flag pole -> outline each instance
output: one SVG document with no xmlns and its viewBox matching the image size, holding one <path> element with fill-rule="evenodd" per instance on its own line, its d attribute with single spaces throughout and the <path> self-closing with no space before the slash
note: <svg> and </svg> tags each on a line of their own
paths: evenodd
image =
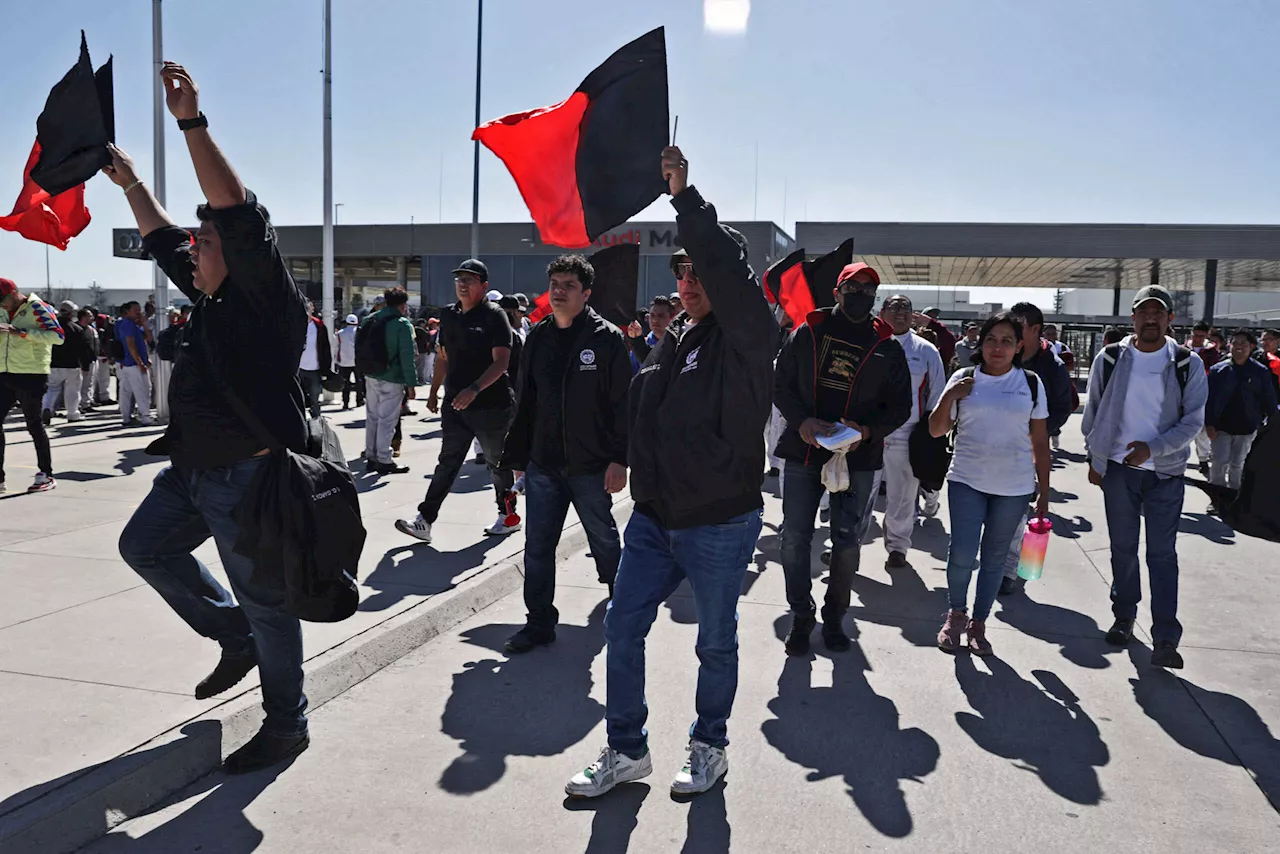
<svg viewBox="0 0 1280 854">
<path fill-rule="evenodd" d="M 323 45 L 323 208 L 322 261 L 322 301 L 321 318 L 330 336 L 330 346 L 332 352 L 334 327 L 334 289 L 335 271 L 334 248 L 333 162 L 332 153 L 332 66 L 331 17 L 332 0 L 324 0 Z M 327 370 L 326 366 L 321 366 L 322 371 Z"/>
<path fill-rule="evenodd" d="M 473 210 L 470 251 L 471 257 L 478 258 L 479 254 L 479 193 L 480 143 L 477 139 L 473 143 L 474 150 L 473 163 Z M 483 0 L 478 0 L 475 103 L 475 120 L 474 127 L 478 128 L 481 122 L 481 75 L 483 8 Z"/>
<path fill-rule="evenodd" d="M 162 208 L 166 205 L 165 126 L 165 87 L 160 75 L 163 65 L 162 0 L 153 0 L 153 148 L 154 171 L 153 194 Z M 151 375 L 157 422 L 166 423 L 169 418 L 168 385 L 170 363 L 157 358 L 151 360 Z M 155 306 L 155 334 L 157 338 L 168 326 L 168 279 L 158 265 L 153 264 L 153 302 Z"/>
</svg>

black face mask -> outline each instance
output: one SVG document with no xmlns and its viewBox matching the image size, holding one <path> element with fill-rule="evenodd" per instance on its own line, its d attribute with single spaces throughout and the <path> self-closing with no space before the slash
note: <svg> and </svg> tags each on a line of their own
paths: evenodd
<svg viewBox="0 0 1280 854">
<path fill-rule="evenodd" d="M 868 315 L 874 306 L 875 294 L 855 291 L 841 295 L 841 310 L 849 317 L 853 319 L 860 319 Z"/>
</svg>

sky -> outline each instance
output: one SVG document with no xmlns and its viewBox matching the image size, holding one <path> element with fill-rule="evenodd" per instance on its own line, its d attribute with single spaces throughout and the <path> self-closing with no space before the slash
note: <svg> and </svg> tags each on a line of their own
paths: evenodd
<svg viewBox="0 0 1280 854">
<path fill-rule="evenodd" d="M 1280 74 L 1280 4 L 1269 0 L 894 0 L 754 0 L 745 33 L 727 36 L 705 30 L 702 0 L 654 0 L 624 4 L 561 0 L 489 0 L 484 8 L 482 119 L 559 102 L 614 49 L 656 26 L 666 25 L 672 114 L 680 115 L 678 142 L 691 163 L 691 179 L 726 219 L 773 219 L 793 234 L 796 220 L 1222 223 L 1280 223 L 1280 103 L 1266 93 Z M 333 0 L 334 188 L 341 223 L 470 221 L 476 6 L 472 0 Z M 322 220 L 322 5 L 320 0 L 168 0 L 164 12 L 165 58 L 187 65 L 197 82 L 212 134 L 278 224 L 314 224 Z M 74 62 L 83 27 L 96 66 L 114 53 L 117 141 L 151 178 L 151 2 L 137 0 L 24 3 L 4 0 L 0 52 L 10 70 L 0 108 L 0 200 L 16 195 L 47 91 Z M 150 265 L 111 257 L 111 228 L 134 225 L 120 190 L 99 176 L 86 189 L 93 222 L 66 252 L 50 252 L 54 287 L 149 287 Z M 528 213 L 501 162 L 481 151 L 481 220 L 528 221 Z M 169 208 L 184 222 L 201 199 L 179 133 L 166 113 Z M 45 287 L 45 248 L 0 231 L 0 273 L 33 291 Z M 662 198 L 636 219 L 669 220 L 673 215 Z M 973 289 L 974 299 L 1013 299 L 1011 292 Z"/>
</svg>

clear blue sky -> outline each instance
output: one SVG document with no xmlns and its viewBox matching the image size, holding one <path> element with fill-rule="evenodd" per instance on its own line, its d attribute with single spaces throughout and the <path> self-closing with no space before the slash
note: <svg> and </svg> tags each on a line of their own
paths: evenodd
<svg viewBox="0 0 1280 854">
<path fill-rule="evenodd" d="M 612 50 L 656 25 L 667 26 L 672 107 L 694 180 L 727 219 L 753 217 L 755 149 L 760 150 L 758 215 L 793 229 L 796 220 L 1280 222 L 1280 108 L 1270 93 L 1280 75 L 1280 4 L 1267 0 L 1080 0 L 1054 3 L 1025 0 L 754 0 L 746 36 L 727 39 L 704 33 L 701 0 L 659 0 L 622 4 L 565 0 L 488 0 L 486 11 L 484 118 L 561 101 Z M 335 196 L 343 223 L 436 222 L 443 154 L 443 219 L 469 222 L 476 6 L 467 0 L 334 0 Z M 321 3 L 317 0 L 182 1 L 165 3 L 165 54 L 193 71 L 215 137 L 280 225 L 321 220 Z M 0 48 L 9 74 L 0 108 L 0 206 L 15 197 L 44 96 L 75 59 L 80 27 L 86 30 L 95 64 L 115 53 L 118 142 L 151 174 L 150 2 L 61 2 L 5 3 Z M 66 253 L 51 253 L 54 284 L 146 287 L 150 267 L 110 257 L 110 228 L 133 224 L 119 190 L 99 176 L 87 186 L 94 222 Z M 481 219 L 526 221 L 528 214 L 500 162 L 483 152 Z M 0 274 L 40 291 L 45 279 L 43 247 L 0 231 Z M 170 209 L 187 219 L 200 197 L 177 130 L 168 133 Z M 644 218 L 669 218 L 662 200 Z"/>
</svg>

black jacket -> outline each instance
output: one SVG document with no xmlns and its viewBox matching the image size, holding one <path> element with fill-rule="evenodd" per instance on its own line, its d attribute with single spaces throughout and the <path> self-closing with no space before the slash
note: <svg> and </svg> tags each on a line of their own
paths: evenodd
<svg viewBox="0 0 1280 854">
<path fill-rule="evenodd" d="M 93 350 L 90 339 L 84 329 L 72 319 L 59 317 L 59 322 L 64 332 L 64 341 L 54 346 L 51 352 L 51 368 L 76 368 L 87 371 L 98 355 Z"/>
<path fill-rule="evenodd" d="M 676 209 L 680 241 L 694 265 L 714 311 L 693 326 L 677 318 L 631 383 L 629 457 L 633 496 L 640 511 L 649 513 L 671 530 L 719 523 L 762 507 L 761 486 L 765 464 L 762 431 L 770 413 L 773 372 L 772 342 L 777 326 L 758 279 L 749 266 L 745 249 L 717 220 L 716 210 L 691 186 L 671 201 Z"/>
<path fill-rule="evenodd" d="M 207 297 L 194 287 L 189 232 L 174 225 L 157 229 L 144 236 L 143 248 L 195 306 L 185 327 L 169 387 L 171 419 L 164 437 L 147 450 L 170 455 L 175 466 L 198 470 L 222 467 L 252 456 L 264 447 L 229 407 L 210 369 L 210 363 L 284 447 L 299 451 L 306 444 L 306 428 L 297 376 L 308 320 L 305 302 L 278 250 L 274 230 L 252 192 L 247 194 L 246 204 L 210 211 L 221 240 L 228 276 L 214 294 Z"/>
<path fill-rule="evenodd" d="M 1041 380 L 1045 390 L 1048 415 L 1046 426 L 1051 435 L 1058 433 L 1073 412 L 1073 404 L 1070 375 L 1065 364 L 1049 347 L 1047 341 L 1041 339 L 1041 348 L 1030 360 L 1023 358 L 1022 368 L 1032 370 Z"/>
<path fill-rule="evenodd" d="M 319 317 L 310 316 L 308 321 L 316 326 L 317 336 L 317 371 L 324 379 L 334 374 L 334 364 L 330 334 L 327 327 Z M 304 348 L 305 346 L 305 332 L 304 334 Z"/>
<path fill-rule="evenodd" d="M 563 427 L 565 455 L 568 475 L 596 474 L 603 471 L 612 463 L 627 465 L 627 405 L 632 373 L 623 333 L 588 306 L 580 319 L 580 328 L 569 347 L 570 353 L 562 383 L 562 410 L 559 416 Z M 534 326 L 525 340 L 518 372 L 519 381 L 515 417 L 507 436 L 501 467 L 519 471 L 527 470 L 532 453 L 535 429 L 541 414 L 533 367 L 538 359 L 548 357 L 555 318 L 550 315 Z"/>
<path fill-rule="evenodd" d="M 870 340 L 852 384 L 843 417 L 870 428 L 870 437 L 846 456 L 850 471 L 874 471 L 883 467 L 883 440 L 910 418 L 912 407 L 912 384 L 909 367 L 901 344 L 893 338 L 891 327 L 879 318 L 873 318 L 867 333 Z M 818 349 L 822 326 L 836 309 L 827 308 L 811 312 L 806 321 L 794 330 L 778 357 L 774 401 L 787 424 L 774 453 L 779 457 L 806 465 L 822 466 L 832 457 L 831 452 L 809 445 L 800 437 L 799 427 L 806 418 L 817 417 L 816 400 Z"/>
</svg>

